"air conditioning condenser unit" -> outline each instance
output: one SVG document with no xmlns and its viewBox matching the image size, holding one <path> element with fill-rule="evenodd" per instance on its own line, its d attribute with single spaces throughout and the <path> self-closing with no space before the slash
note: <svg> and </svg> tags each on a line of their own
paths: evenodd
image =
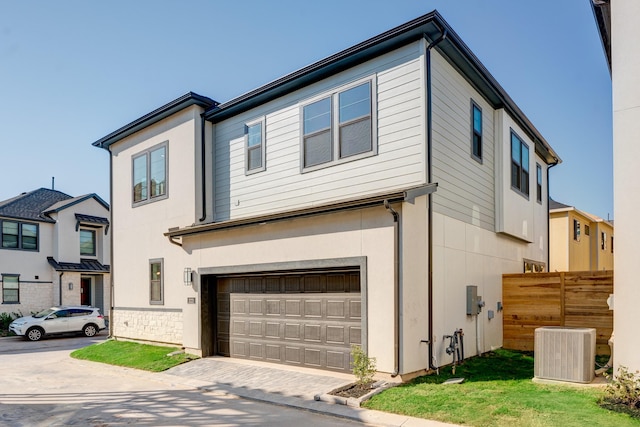
<svg viewBox="0 0 640 427">
<path fill-rule="evenodd" d="M 596 330 L 592 328 L 547 327 L 535 328 L 534 357 L 534 372 L 535 378 L 581 383 L 589 383 L 594 380 L 595 364 Z"/>
</svg>

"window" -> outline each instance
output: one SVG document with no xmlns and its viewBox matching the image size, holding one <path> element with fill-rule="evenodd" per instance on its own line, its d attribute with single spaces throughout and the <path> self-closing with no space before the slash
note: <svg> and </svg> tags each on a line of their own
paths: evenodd
<svg viewBox="0 0 640 427">
<path fill-rule="evenodd" d="M 8 275 L 2 274 L 2 284 L 3 302 L 4 304 L 9 303 L 20 303 L 19 294 L 19 275 Z"/>
<path fill-rule="evenodd" d="M 590 236 L 590 226 L 586 224 L 584 226 L 584 233 L 586 236 Z"/>
<path fill-rule="evenodd" d="M 351 159 L 375 153 L 372 105 L 374 105 L 372 91 L 373 81 L 369 80 L 363 83 L 358 83 L 322 97 L 302 106 L 302 168 L 306 169 L 333 162 L 339 162 L 344 159 Z"/>
<path fill-rule="evenodd" d="M 542 201 L 542 169 L 541 165 L 536 163 L 536 173 L 537 179 L 536 192 L 536 196 L 537 202 L 541 203 Z"/>
<path fill-rule="evenodd" d="M 471 134 L 471 148 L 472 156 L 478 161 L 482 162 L 482 110 L 472 99 L 471 104 L 471 121 L 472 125 Z"/>
<path fill-rule="evenodd" d="M 167 143 L 165 142 L 159 146 L 152 148 L 133 157 L 133 170 L 132 174 L 133 178 L 133 204 L 139 204 L 156 199 L 167 198 Z"/>
<path fill-rule="evenodd" d="M 150 276 L 150 304 L 163 304 L 163 259 L 156 259 L 154 260 L 150 260 L 150 270 L 149 268 Z"/>
<path fill-rule="evenodd" d="M 2 232 L 1 236 L 2 244 L 2 248 L 11 249 L 20 249 L 38 251 L 38 224 L 24 223 L 13 221 L 5 221 L 0 222 L 2 223 Z"/>
<path fill-rule="evenodd" d="M 540 273 L 545 272 L 546 267 L 545 263 L 541 262 L 524 259 L 524 273 Z"/>
<path fill-rule="evenodd" d="M 580 223 L 578 220 L 574 219 L 573 222 L 573 238 L 575 241 L 579 241 L 580 239 Z"/>
<path fill-rule="evenodd" d="M 96 254 L 96 232 L 93 230 L 88 230 L 80 229 L 80 255 L 95 256 Z"/>
<path fill-rule="evenodd" d="M 512 160 L 511 165 L 511 187 L 528 197 L 529 195 L 529 147 L 511 130 L 511 156 Z"/>
<path fill-rule="evenodd" d="M 606 250 L 606 246 L 607 236 L 605 232 L 602 232 L 601 235 L 601 248 L 602 250 Z"/>
<path fill-rule="evenodd" d="M 611 246 L 610 248 L 612 254 L 614 251 L 614 236 L 611 236 L 611 243 L 610 247 Z"/>
<path fill-rule="evenodd" d="M 247 124 L 245 128 L 246 139 L 245 146 L 246 153 L 245 154 L 245 171 L 248 174 L 265 170 L 265 123 L 263 118 L 261 120 Z"/>
</svg>

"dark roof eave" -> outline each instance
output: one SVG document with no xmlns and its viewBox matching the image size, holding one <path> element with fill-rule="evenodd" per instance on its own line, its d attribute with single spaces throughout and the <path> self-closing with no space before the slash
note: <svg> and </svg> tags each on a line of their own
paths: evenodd
<svg viewBox="0 0 640 427">
<path fill-rule="evenodd" d="M 208 109 L 204 115 L 206 120 L 215 123 L 268 102 L 397 48 L 425 37 L 429 40 L 436 40 L 446 28 L 447 38 L 436 47 L 483 95 L 494 108 L 504 108 L 534 141 L 538 152 L 548 163 L 558 163 L 562 161 L 548 143 L 501 86 L 438 12 L 435 10 L 418 18 L 324 59 L 227 102 Z"/>
<path fill-rule="evenodd" d="M 385 193 L 381 193 L 367 197 L 347 200 L 301 209 L 227 221 L 217 222 L 169 230 L 164 235 L 170 238 L 181 237 L 203 233 L 230 229 L 234 228 L 258 225 L 270 222 L 274 222 L 350 210 L 367 208 L 378 205 L 383 207 L 382 203 L 386 200 L 390 203 L 396 202 L 407 201 L 412 202 L 415 197 L 432 193 L 436 191 L 438 183 L 432 183 L 421 186 Z"/>
<path fill-rule="evenodd" d="M 117 142 L 125 138 L 182 110 L 193 105 L 197 105 L 206 110 L 207 109 L 218 104 L 217 102 L 207 97 L 199 95 L 193 92 L 190 92 L 182 96 L 151 112 L 92 143 L 93 146 L 106 149 L 112 144 Z"/>
<path fill-rule="evenodd" d="M 611 6 L 609 0 L 591 0 L 591 6 L 599 33 L 603 49 L 609 70 L 611 74 Z"/>
</svg>

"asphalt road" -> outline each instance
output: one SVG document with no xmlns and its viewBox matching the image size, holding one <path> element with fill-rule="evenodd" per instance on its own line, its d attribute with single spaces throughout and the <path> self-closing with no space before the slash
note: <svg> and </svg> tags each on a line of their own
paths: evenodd
<svg viewBox="0 0 640 427">
<path fill-rule="evenodd" d="M 122 426 L 126 425 L 147 426 L 298 426 L 313 427 L 342 425 L 347 426 L 363 426 L 358 422 L 288 407 L 207 392 L 170 380 L 167 376 L 73 359 L 69 355 L 71 351 L 105 339 L 104 333 L 94 338 L 79 337 L 50 338 L 37 342 L 30 342 L 18 337 L 0 338 L 0 426 L 14 427 L 67 426 Z"/>
</svg>

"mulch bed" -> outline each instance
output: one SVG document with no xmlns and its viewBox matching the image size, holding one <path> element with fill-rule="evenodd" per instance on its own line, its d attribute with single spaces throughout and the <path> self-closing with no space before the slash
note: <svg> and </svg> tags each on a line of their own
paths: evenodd
<svg viewBox="0 0 640 427">
<path fill-rule="evenodd" d="M 371 392 L 373 383 L 370 383 L 362 385 L 354 383 L 345 387 L 335 390 L 330 393 L 332 395 L 349 398 L 357 398 L 361 397 L 370 392 Z"/>
</svg>

